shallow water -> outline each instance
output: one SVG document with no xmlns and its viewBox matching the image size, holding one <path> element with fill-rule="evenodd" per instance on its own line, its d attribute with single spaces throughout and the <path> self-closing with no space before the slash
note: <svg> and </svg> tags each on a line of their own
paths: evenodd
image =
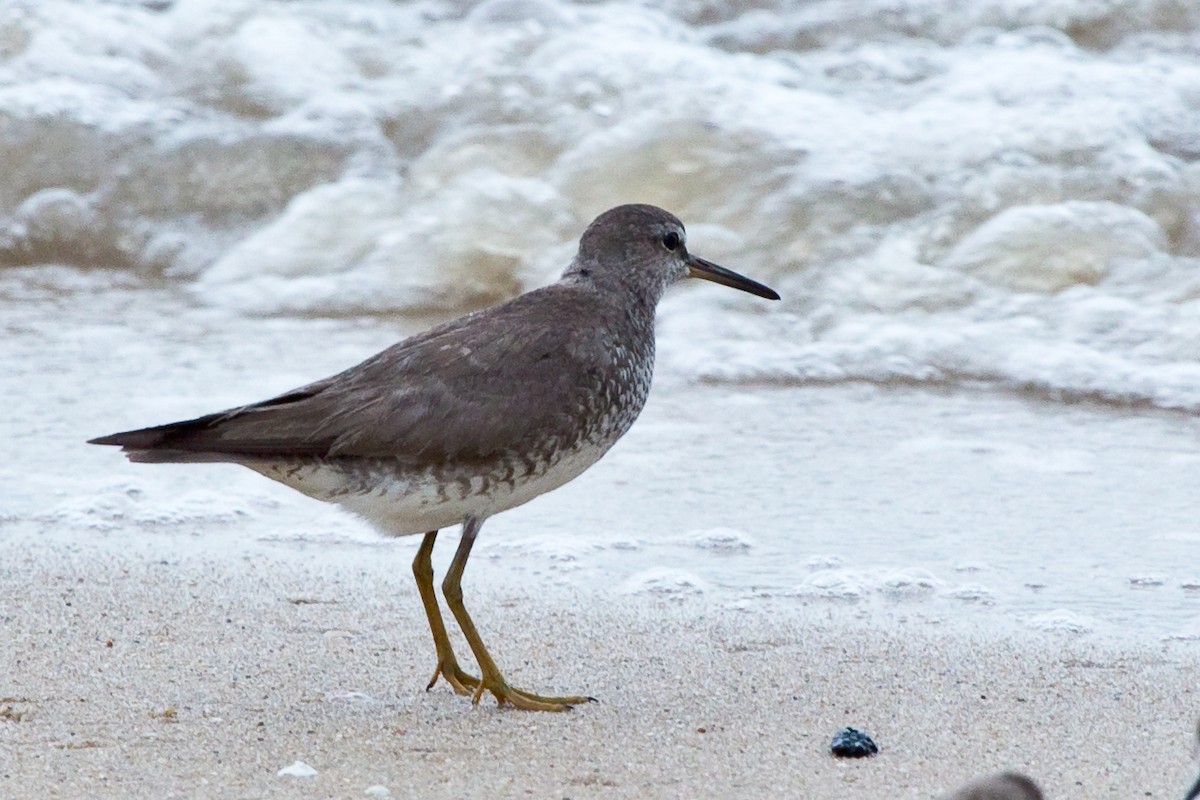
<svg viewBox="0 0 1200 800">
<path fill-rule="evenodd" d="M 651 402 L 634 429 L 599 465 L 565 488 L 488 521 L 468 574 L 470 580 L 556 585 L 621 596 L 700 597 L 749 611 L 867 617 L 891 624 L 1029 627 L 1057 635 L 1087 635 L 1178 647 L 1200 640 L 1200 585 L 1194 503 L 1200 460 L 1194 448 L 1200 421 L 1186 414 L 1052 403 L 979 391 L 849 384 L 810 387 L 710 386 L 667 378 L 656 385 Z M 231 465 L 128 465 L 114 449 L 86 446 L 84 439 L 112 430 L 184 417 L 284 390 L 370 354 L 400 334 L 384 320 L 256 320 L 211 310 L 170 289 L 99 288 L 93 275 L 59 271 L 60 284 L 77 281 L 73 291 L 43 290 L 36 304 L 11 299 L 30 290 L 33 273 L 0 276 L 6 343 L 0 352 L 1 400 L 10 411 L 0 423 L 0 435 L 13 448 L 0 474 L 4 503 L 0 526 L 5 535 L 105 537 L 116 546 L 129 537 L 209 537 L 233 553 L 257 546 L 310 548 L 317 557 L 334 559 L 343 548 L 378 547 L 404 580 L 416 540 L 384 540 L 356 519 Z M 453 548 L 443 541 L 436 555 L 442 570 Z M 305 344 L 315 336 L 328 346 L 315 351 Z M 712 335 L 697 329 L 697 346 Z"/>
<path fill-rule="evenodd" d="M 576 4 L 546 0 L 447 2 L 196 0 L 96 3 L 16 0 L 0 10 L 0 426 L 12 456 L 0 468 L 0 530 L 10 535 L 212 536 L 277 546 L 412 548 L 414 542 L 382 543 L 353 520 L 230 467 L 134 467 L 83 439 L 259 399 L 346 367 L 416 328 L 554 280 L 593 215 L 621 201 L 659 202 L 685 219 L 693 251 L 773 285 L 785 298 L 773 305 L 710 285 L 676 288 L 660 308 L 658 379 L 651 404 L 627 440 L 580 482 L 488 524 L 479 550 L 514 574 L 623 592 L 705 593 L 719 602 L 937 623 L 965 621 L 1173 642 L 1200 638 L 1196 505 L 1200 365 L 1200 9 L 1166 0 L 1026 2 L 681 2 Z"/>
</svg>

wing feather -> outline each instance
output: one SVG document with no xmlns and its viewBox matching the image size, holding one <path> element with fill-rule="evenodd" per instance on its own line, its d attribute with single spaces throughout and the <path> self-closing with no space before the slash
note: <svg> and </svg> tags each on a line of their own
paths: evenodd
<svg viewBox="0 0 1200 800">
<path fill-rule="evenodd" d="M 612 367 L 610 330 L 604 323 L 604 309 L 589 308 L 591 296 L 567 291 L 560 285 L 540 290 L 414 336 L 337 375 L 257 403 L 186 421 L 102 437 L 93 443 L 120 445 L 129 451 L 162 451 L 163 459 L 188 460 L 265 456 L 388 457 L 416 460 L 480 459 L 517 443 L 547 436 L 570 437 L 578 424 L 577 414 L 589 412 L 589 395 Z M 574 323 L 564 331 L 563 318 Z M 580 325 L 583 319 L 601 324 Z"/>
</svg>

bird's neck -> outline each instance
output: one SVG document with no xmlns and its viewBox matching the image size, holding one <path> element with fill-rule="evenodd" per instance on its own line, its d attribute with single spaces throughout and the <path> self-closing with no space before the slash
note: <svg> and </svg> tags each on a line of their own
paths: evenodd
<svg viewBox="0 0 1200 800">
<path fill-rule="evenodd" d="M 666 288 L 664 282 L 655 280 L 652 274 L 636 270 L 616 270 L 605 268 L 577 258 L 562 276 L 562 283 L 595 291 L 616 306 L 625 309 L 634 320 L 652 327 L 657 306 Z"/>
</svg>

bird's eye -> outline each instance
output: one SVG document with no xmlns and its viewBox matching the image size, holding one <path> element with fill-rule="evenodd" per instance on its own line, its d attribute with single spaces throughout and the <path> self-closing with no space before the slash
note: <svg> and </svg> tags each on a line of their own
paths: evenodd
<svg viewBox="0 0 1200 800">
<path fill-rule="evenodd" d="M 677 232 L 671 231 L 664 235 L 662 242 L 665 248 L 670 251 L 675 251 L 680 243 L 680 238 Z"/>
</svg>

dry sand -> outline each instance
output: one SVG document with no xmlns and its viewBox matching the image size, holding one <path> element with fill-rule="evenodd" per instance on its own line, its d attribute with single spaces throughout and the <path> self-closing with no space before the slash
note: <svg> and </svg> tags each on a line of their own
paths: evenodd
<svg viewBox="0 0 1200 800">
<path fill-rule="evenodd" d="M 1125 651 L 1052 636 L 994 637 L 905 626 L 887 632 L 842 621 L 836 610 L 790 614 L 713 607 L 701 597 L 683 601 L 564 593 L 467 575 L 466 600 L 512 683 L 543 692 L 590 693 L 603 701 L 560 715 L 522 713 L 486 702 L 474 708 L 443 685 L 422 691 L 433 666 L 433 648 L 409 572 L 408 549 L 245 546 L 227 535 L 206 538 L 100 535 L 86 542 L 5 534 L 0 528 L 0 794 L 5 798 L 348 798 L 382 796 L 385 786 L 392 797 L 663 797 L 926 798 L 938 796 L 977 774 L 1010 767 L 1034 775 L 1050 798 L 1179 798 L 1194 778 L 1190 738 L 1199 708 L 1194 657 L 1166 647 Z M 875 758 L 840 762 L 826 752 L 832 732 L 845 724 L 867 729 L 881 748 Z M 311 779 L 276 775 L 298 759 L 318 771 Z M 496 573 L 486 561 L 472 570 Z"/>
</svg>

